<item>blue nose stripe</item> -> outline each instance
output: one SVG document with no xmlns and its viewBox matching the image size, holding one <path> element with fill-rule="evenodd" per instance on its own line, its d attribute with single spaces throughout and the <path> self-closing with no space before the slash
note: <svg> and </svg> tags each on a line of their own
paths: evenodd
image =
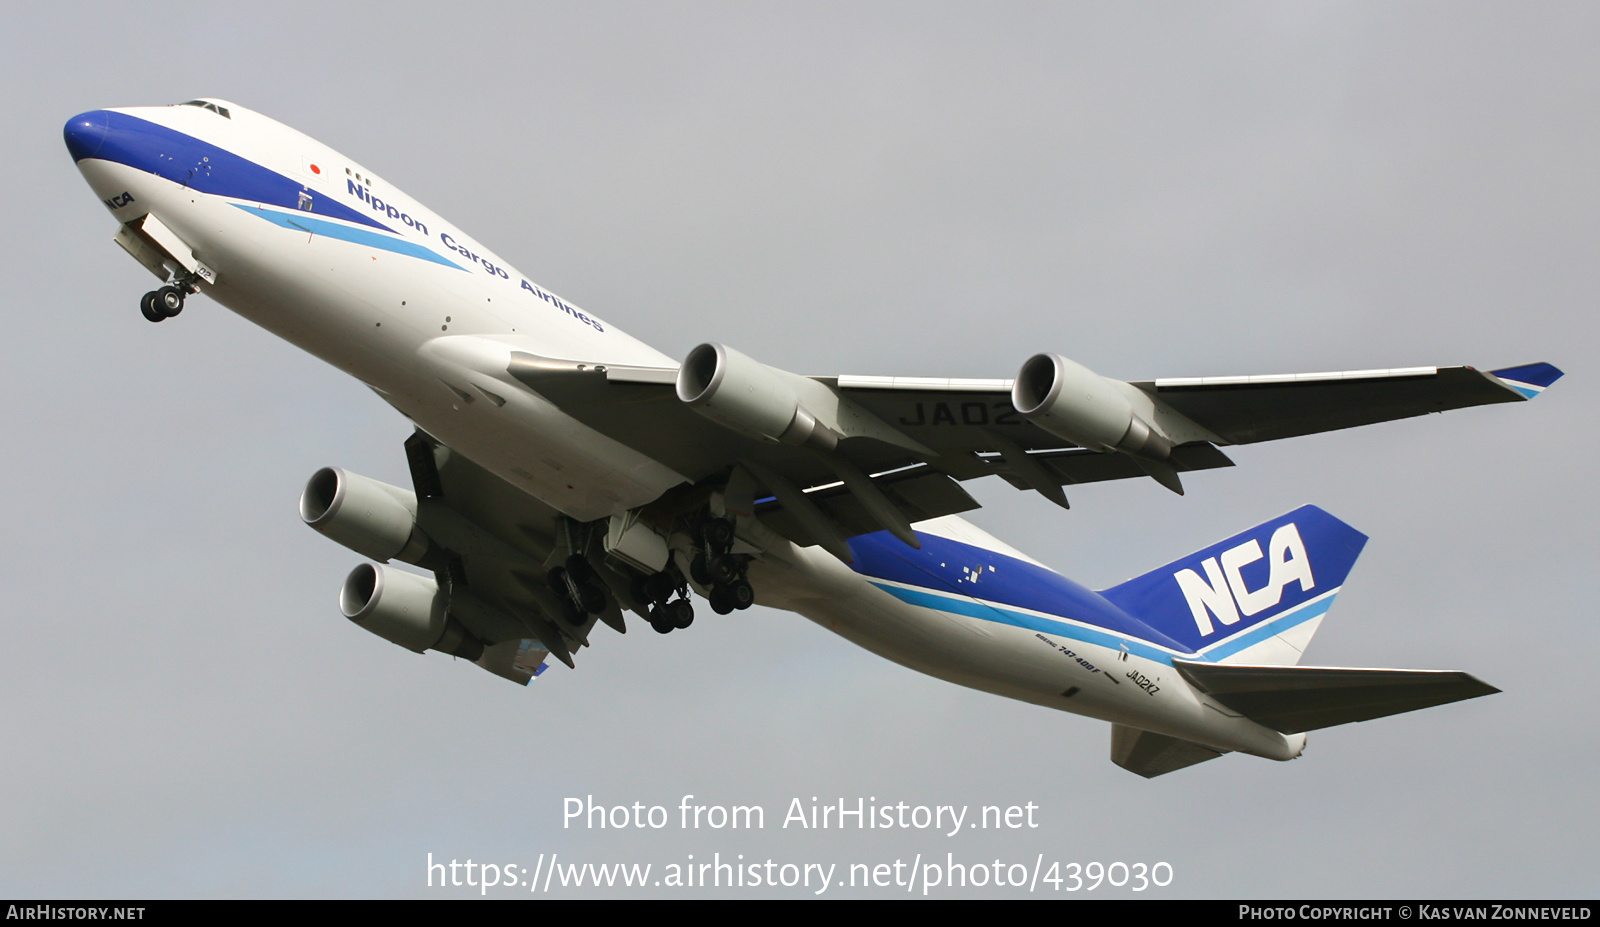
<svg viewBox="0 0 1600 927">
<path fill-rule="evenodd" d="M 314 191 L 291 178 L 209 142 L 126 113 L 100 110 L 81 114 L 68 122 L 64 132 L 69 150 L 77 161 L 92 158 L 122 164 L 163 178 L 197 192 L 316 213 L 322 216 L 349 221 L 393 234 L 394 230 L 376 220 L 368 211 L 358 210 L 339 201 L 338 192 Z"/>
<path fill-rule="evenodd" d="M 107 112 L 103 110 L 83 112 L 69 120 L 64 127 L 64 137 L 66 145 L 75 162 L 94 157 L 105 142 L 108 130 L 107 121 Z"/>
</svg>

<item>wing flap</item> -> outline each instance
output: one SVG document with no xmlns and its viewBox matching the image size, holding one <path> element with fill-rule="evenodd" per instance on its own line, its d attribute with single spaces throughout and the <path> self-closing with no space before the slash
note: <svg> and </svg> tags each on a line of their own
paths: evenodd
<svg viewBox="0 0 1600 927">
<path fill-rule="evenodd" d="M 873 481 L 910 522 L 921 522 L 941 516 L 968 511 L 981 507 L 958 483 L 932 468 L 918 467 L 910 470 L 876 476 Z M 842 537 L 853 537 L 882 530 L 882 526 L 861 502 L 840 483 L 807 491 L 807 496 L 840 530 Z M 755 511 L 764 524 L 803 547 L 820 543 L 805 526 L 801 518 L 786 510 L 777 498 L 760 501 Z"/>
<path fill-rule="evenodd" d="M 1498 689 L 1462 671 L 1247 665 L 1206 663 L 1173 660 L 1174 667 L 1190 683 L 1225 706 L 1257 722 L 1287 735 L 1397 714 L 1496 693 Z"/>
<path fill-rule="evenodd" d="M 1131 456 L 1119 454 L 1108 454 L 1080 449 L 1041 452 L 1029 455 L 1031 459 L 1040 461 L 1055 474 L 1063 485 L 1142 477 L 1148 475 Z M 1176 446 L 1167 461 L 1179 472 L 1234 466 L 1233 461 L 1213 445 L 1201 443 Z M 1028 488 L 1024 483 L 1006 478 L 1019 488 Z"/>
</svg>

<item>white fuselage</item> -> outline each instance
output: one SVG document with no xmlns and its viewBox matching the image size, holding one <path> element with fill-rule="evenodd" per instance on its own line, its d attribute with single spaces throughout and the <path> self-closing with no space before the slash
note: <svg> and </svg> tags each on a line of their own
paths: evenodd
<svg viewBox="0 0 1600 927">
<path fill-rule="evenodd" d="M 304 212 L 216 187 L 206 162 L 131 164 L 74 151 L 82 174 L 120 223 L 155 215 L 216 275 L 203 291 L 231 310 L 361 380 L 439 441 L 567 516 L 587 522 L 648 504 L 686 477 L 582 423 L 507 374 L 511 351 L 583 364 L 675 367 L 677 362 L 523 276 L 503 259 L 358 163 L 275 121 L 230 104 L 227 118 L 195 105 L 108 110 L 224 150 L 298 186 L 317 208 Z M 969 591 L 868 578 L 816 547 L 801 548 L 757 528 L 750 542 L 765 553 L 750 568 L 760 603 L 794 610 L 862 647 L 909 667 L 968 687 L 1219 747 L 1281 760 L 1299 755 L 1305 735 L 1286 736 L 1241 717 L 1192 689 L 1150 646 L 1129 647 L 1063 615 L 987 609 L 980 582 Z M 916 526 L 921 533 L 965 544 L 991 559 L 989 573 L 1027 558 L 965 522 L 949 516 Z M 148 145 L 150 158 L 181 162 L 187 150 L 164 134 Z M 327 212 L 326 203 L 381 223 L 387 232 Z M 183 170 L 204 180 L 182 183 Z"/>
</svg>

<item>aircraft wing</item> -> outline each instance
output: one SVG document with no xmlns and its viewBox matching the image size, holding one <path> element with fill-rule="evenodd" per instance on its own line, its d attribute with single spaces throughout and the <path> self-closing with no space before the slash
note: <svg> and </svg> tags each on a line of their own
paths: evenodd
<svg viewBox="0 0 1600 927">
<path fill-rule="evenodd" d="M 1212 444 L 1242 444 L 1286 438 L 1479 405 L 1530 400 L 1563 375 L 1551 364 L 1538 363 L 1486 372 L 1470 367 L 1421 367 L 1276 375 L 1168 378 L 1128 383 L 1158 402 L 1156 417 L 1164 410 L 1178 413 L 1192 425 L 1213 437 Z M 843 392 L 916 437 L 937 447 L 994 450 L 983 430 L 998 430 L 1021 440 L 1026 448 L 1074 446 L 1039 429 L 1015 430 L 1023 421 L 1010 400 L 1014 380 L 943 380 L 918 378 L 841 376 L 831 380 Z"/>
<path fill-rule="evenodd" d="M 1064 485 L 1147 476 L 1180 493 L 1179 473 L 1233 465 L 1219 447 L 1325 431 L 1468 406 L 1530 399 L 1562 374 L 1547 363 L 1484 372 L 1467 367 L 1433 367 L 1272 376 L 1164 379 L 1126 384 L 1086 372 L 1164 443 L 1159 454 L 1069 438 L 1045 416 L 1025 415 L 1014 402 L 1012 379 L 942 379 L 863 376 L 801 377 L 768 367 L 765 374 L 799 382 L 798 390 L 836 430 L 836 442 L 823 445 L 764 436 L 714 418 L 677 394 L 679 368 L 584 365 L 516 352 L 508 370 L 512 377 L 582 422 L 699 483 L 727 485 L 729 509 L 758 513 L 774 530 L 802 545 L 821 544 L 848 560 L 845 538 L 886 528 L 907 537 L 910 523 L 978 507 L 960 482 L 996 474 L 1020 489 L 1032 489 L 1065 507 Z"/>
<path fill-rule="evenodd" d="M 1340 429 L 1478 405 L 1526 400 L 1534 397 L 1563 374 L 1556 367 L 1542 363 L 1485 372 L 1469 367 L 1426 367 L 1269 376 L 1172 378 L 1134 384 L 1186 416 L 1202 424 L 1230 444 L 1244 444 Z"/>
</svg>

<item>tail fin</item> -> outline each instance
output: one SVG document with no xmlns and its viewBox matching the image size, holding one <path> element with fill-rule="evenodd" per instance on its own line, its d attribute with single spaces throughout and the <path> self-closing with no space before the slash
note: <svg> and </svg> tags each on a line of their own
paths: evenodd
<svg viewBox="0 0 1600 927">
<path fill-rule="evenodd" d="M 1296 665 L 1368 538 L 1316 506 L 1305 506 L 1100 593 L 1129 614 L 1212 662 Z"/>
</svg>

